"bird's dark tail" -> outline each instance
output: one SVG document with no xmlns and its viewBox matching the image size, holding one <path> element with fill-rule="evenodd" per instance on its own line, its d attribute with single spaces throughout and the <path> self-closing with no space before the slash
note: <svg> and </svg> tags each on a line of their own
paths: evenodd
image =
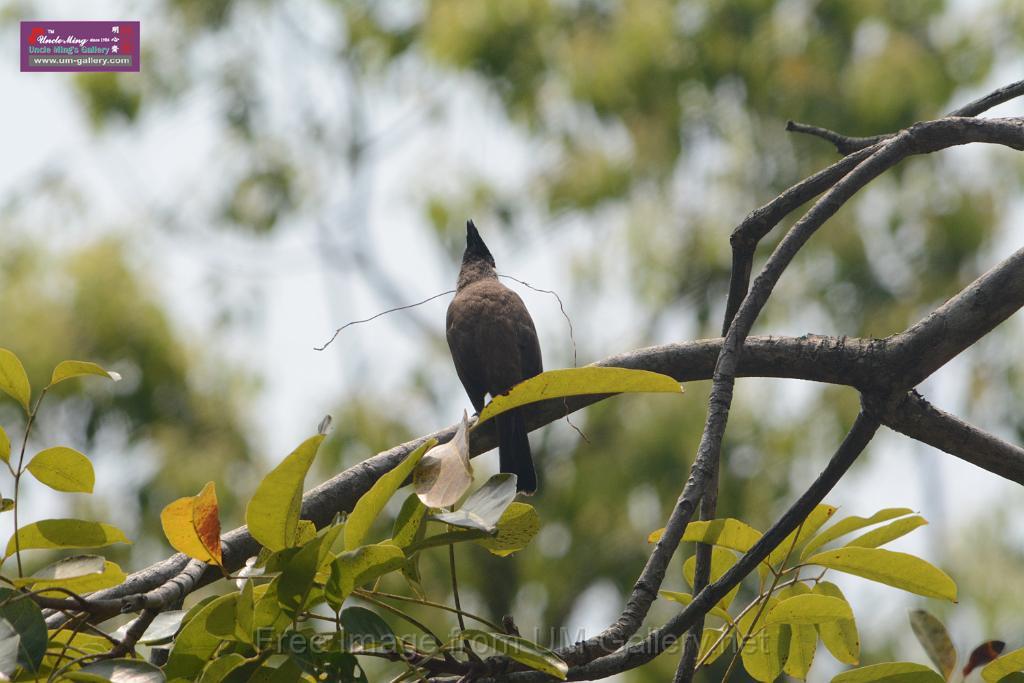
<svg viewBox="0 0 1024 683">
<path fill-rule="evenodd" d="M 534 493 L 537 488 L 537 480 L 528 437 L 525 421 L 521 411 L 517 409 L 498 416 L 497 420 L 499 440 L 499 455 L 500 471 L 504 473 L 513 473 L 517 475 L 517 489 L 528 494 Z"/>
</svg>

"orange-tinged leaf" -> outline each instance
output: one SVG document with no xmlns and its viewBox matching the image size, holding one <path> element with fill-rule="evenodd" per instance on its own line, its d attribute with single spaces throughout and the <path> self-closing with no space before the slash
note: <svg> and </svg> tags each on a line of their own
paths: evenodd
<svg viewBox="0 0 1024 683">
<path fill-rule="evenodd" d="M 165 535 L 170 543 L 176 550 L 200 561 L 222 564 L 219 514 L 214 483 L 209 481 L 197 496 L 181 498 L 167 505 L 161 513 L 161 521 Z"/>
<path fill-rule="evenodd" d="M 214 481 L 209 481 L 196 497 L 193 512 L 193 523 L 201 543 L 218 565 L 222 563 L 222 559 L 220 539 L 220 531 L 219 508 Z"/>
</svg>

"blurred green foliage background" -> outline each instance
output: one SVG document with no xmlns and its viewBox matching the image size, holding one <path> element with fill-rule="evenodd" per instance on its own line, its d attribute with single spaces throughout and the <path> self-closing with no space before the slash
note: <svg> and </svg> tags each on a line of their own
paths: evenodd
<svg viewBox="0 0 1024 683">
<path fill-rule="evenodd" d="M 481 226 L 502 271 L 559 291 L 574 321 L 580 363 L 655 342 L 718 336 L 728 279 L 730 231 L 746 213 L 837 158 L 829 144 L 783 132 L 789 118 L 860 136 L 888 132 L 941 113 L 1019 76 L 1024 16 L 1019 2 L 776 0 L 429 0 L 380 3 L 354 0 L 156 0 L 142 9 L 115 1 L 83 11 L 55 2 L 13 2 L 2 11 L 5 36 L 25 17 L 142 19 L 142 74 L 100 74 L 8 81 L 15 93 L 41 87 L 71 103 L 77 145 L 116 169 L 87 179 L 52 155 L 0 187 L 0 344 L 23 357 L 35 383 L 63 358 L 92 359 L 125 374 L 126 382 L 54 400 L 40 424 L 39 442 L 67 441 L 91 454 L 115 495 L 81 503 L 133 530 L 140 541 L 126 565 L 135 568 L 166 553 L 157 521 L 162 505 L 215 479 L 228 523 L 236 522 L 256 480 L 329 411 L 337 426 L 319 462 L 320 479 L 408 437 L 454 422 L 466 402 L 447 358 L 440 307 L 412 309 L 349 331 L 322 355 L 310 351 L 328 328 L 453 286 L 467 216 Z M 469 603 L 493 616 L 513 613 L 523 632 L 597 625 L 615 615 L 647 555 L 646 533 L 660 525 L 683 485 L 703 421 L 707 386 L 694 385 L 681 403 L 641 397 L 607 401 L 575 417 L 589 443 L 561 424 L 534 435 L 544 529 L 532 548 L 508 560 L 463 550 L 460 563 Z M 899 332 L 1019 244 L 1021 157 L 1004 150 L 963 150 L 910 161 L 874 184 L 819 233 L 784 278 L 754 333 L 884 335 Z M 726 444 L 720 512 L 764 528 L 827 457 L 858 409 L 850 390 L 741 381 Z M 958 578 L 963 602 L 942 614 L 968 647 L 990 636 L 1011 640 L 1021 627 L 1017 602 L 999 597 L 1022 577 L 1020 538 L 1004 531 L 1021 506 L 1020 494 L 994 485 L 987 515 L 948 510 L 936 454 L 903 449 L 913 475 L 936 523 L 928 557 Z M 1024 359 L 1010 329 L 997 331 L 935 386 L 940 404 L 1017 440 L 1024 438 Z M 916 658 L 900 615 L 877 625 L 853 595 L 867 648 L 865 663 L 894 652 Z M 524 292 L 542 331 L 547 368 L 573 363 L 566 327 L 549 298 Z M 856 491 L 873 492 L 850 515 L 908 503 L 883 463 Z M 294 363 L 338 374 L 330 390 L 295 387 L 275 398 L 282 381 L 302 382 Z M 318 324 L 283 334 L 271 310 L 281 297 Z M 665 657 L 624 680 L 665 681 L 676 661 Z M 445 598 L 444 557 L 425 565 L 428 591 Z M 278 408 L 297 399 L 307 418 L 290 423 Z M 311 272 L 303 288 L 280 293 L 284 279 Z M 3 403 L 0 421 L 16 434 L 17 412 Z M 1001 582 L 985 580 L 997 560 Z M 673 613 L 659 604 L 654 621 Z M 876 446 L 874 461 L 893 456 Z"/>
</svg>

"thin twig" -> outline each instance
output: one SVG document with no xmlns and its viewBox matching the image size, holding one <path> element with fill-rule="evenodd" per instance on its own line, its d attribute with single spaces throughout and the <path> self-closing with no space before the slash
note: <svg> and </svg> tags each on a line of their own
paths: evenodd
<svg viewBox="0 0 1024 683">
<path fill-rule="evenodd" d="M 444 604 L 414 597 L 376 591 L 364 591 L 358 588 L 354 594 L 362 596 L 364 593 L 372 595 L 377 598 L 390 599 L 422 605 L 458 614 L 460 610 Z M 504 628 L 483 617 L 465 610 L 461 610 L 461 614 L 480 623 L 485 625 L 494 632 L 502 632 Z"/>
<path fill-rule="evenodd" d="M 348 322 L 335 330 L 333 334 L 325 343 L 320 346 L 315 346 L 314 350 L 321 351 L 325 350 L 338 336 L 344 329 L 355 325 L 369 322 L 384 315 L 402 310 L 413 308 L 441 297 L 455 292 L 455 290 L 447 290 L 447 291 L 437 294 L 415 303 L 399 306 L 382 311 L 368 318 Z"/>
</svg>

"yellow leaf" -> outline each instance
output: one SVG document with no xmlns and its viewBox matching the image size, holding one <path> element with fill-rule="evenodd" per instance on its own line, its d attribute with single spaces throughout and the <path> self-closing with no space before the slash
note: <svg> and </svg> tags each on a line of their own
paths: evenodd
<svg viewBox="0 0 1024 683">
<path fill-rule="evenodd" d="M 540 529 L 540 518 L 535 508 L 529 504 L 518 502 L 512 502 L 505 510 L 497 523 L 497 534 L 476 540 L 475 542 L 489 550 L 492 554 L 505 557 L 527 546 Z"/>
<path fill-rule="evenodd" d="M 692 594 L 680 592 L 664 590 L 659 590 L 659 595 L 664 598 L 684 605 L 688 605 L 692 602 L 693 598 Z M 708 612 L 708 614 L 724 620 L 729 623 L 733 622 L 730 615 L 720 607 L 714 605 Z"/>
<path fill-rule="evenodd" d="M 776 547 L 770 554 L 766 562 L 759 565 L 758 570 L 761 576 L 766 575 L 769 565 L 778 569 L 780 564 L 787 558 L 789 564 L 795 563 L 796 558 L 800 557 L 800 551 L 803 545 L 808 542 L 819 528 L 836 512 L 837 508 L 826 504 L 819 504 L 807 517 L 800 526 L 788 535 L 785 540 Z"/>
<path fill-rule="evenodd" d="M 0 348 L 0 390 L 14 398 L 23 408 L 27 415 L 30 410 L 29 406 L 31 390 L 27 375 L 21 362 L 14 353 L 4 348 Z"/>
<path fill-rule="evenodd" d="M 855 619 L 830 622 L 822 622 L 816 626 L 822 641 L 831 654 L 839 661 L 846 664 L 855 665 L 859 663 L 860 645 Z M 814 587 L 812 591 L 816 594 L 824 595 L 842 600 L 846 600 L 839 587 L 830 582 L 820 581 Z"/>
<path fill-rule="evenodd" d="M 981 672 L 982 678 L 989 683 L 996 683 L 1005 676 L 1011 673 L 1024 670 L 1024 647 L 1004 654 L 984 667 Z"/>
<path fill-rule="evenodd" d="M 808 672 L 812 664 L 817 644 L 818 634 L 814 626 L 803 624 L 790 624 L 790 630 L 789 649 L 783 669 L 784 673 L 801 680 L 806 680 Z M 795 596 L 805 595 L 811 592 L 809 587 L 801 581 L 785 587 L 776 592 L 776 596 L 782 603 Z"/>
<path fill-rule="evenodd" d="M 853 613 L 848 603 L 844 600 L 828 596 L 816 594 L 803 594 L 781 600 L 767 615 L 765 621 L 767 625 L 781 623 L 792 624 L 813 625 L 827 621 L 848 620 L 853 618 Z"/>
<path fill-rule="evenodd" d="M 10 441 L 4 429 L 0 426 L 0 460 L 9 464 L 10 450 Z"/>
<path fill-rule="evenodd" d="M 859 536 L 849 542 L 846 546 L 867 547 L 878 547 L 898 538 L 927 523 L 923 517 L 915 515 L 903 518 Z"/>
<path fill-rule="evenodd" d="M 17 532 L 17 538 L 21 549 L 87 548 L 107 546 L 116 543 L 131 543 L 122 531 L 108 524 L 74 519 L 47 519 L 21 527 Z M 4 557 L 9 557 L 15 553 L 15 537 L 11 536 Z"/>
<path fill-rule="evenodd" d="M 703 663 L 702 666 L 709 666 L 728 650 L 733 640 L 732 634 L 722 639 L 722 636 L 727 626 L 720 629 L 704 629 L 702 636 L 698 657 L 698 661 Z M 710 650 L 714 647 L 713 651 Z"/>
<path fill-rule="evenodd" d="M 837 538 L 862 528 L 898 517 L 910 514 L 914 512 L 909 508 L 889 508 L 878 511 L 870 517 L 851 516 L 841 519 L 820 533 L 807 543 L 800 556 L 802 560 L 811 555 L 815 550 Z"/>
<path fill-rule="evenodd" d="M 222 563 L 220 540 L 219 511 L 214 482 L 208 482 L 197 496 L 180 498 L 167 505 L 161 513 L 161 522 L 165 535 L 172 547 L 190 557 L 205 562 Z"/>
<path fill-rule="evenodd" d="M 832 678 L 832 683 L 944 683 L 944 679 L 935 671 L 924 665 L 908 662 L 888 662 L 846 671 Z"/>
<path fill-rule="evenodd" d="M 53 371 L 51 378 L 50 387 L 62 381 L 76 377 L 90 375 L 101 376 L 115 381 L 120 381 L 121 377 L 119 373 L 108 371 L 95 363 L 84 361 L 67 360 L 59 363 Z"/>
<path fill-rule="evenodd" d="M 957 592 L 956 585 L 949 576 L 929 563 L 912 555 L 876 548 L 844 547 L 819 553 L 807 559 L 805 564 L 813 564 L 838 570 L 928 597 L 943 598 L 956 603 Z"/>
<path fill-rule="evenodd" d="M 74 556 L 57 562 L 47 566 L 30 577 L 11 579 L 16 587 L 29 587 L 36 592 L 43 593 L 50 589 L 62 589 L 71 591 L 77 594 L 84 594 L 119 585 L 126 579 L 126 575 L 117 564 L 96 556 Z"/>
<path fill-rule="evenodd" d="M 710 582 L 718 581 L 736 562 L 736 556 L 730 551 L 717 547 L 712 547 Z M 683 567 L 683 575 L 690 586 L 694 587 L 696 556 L 694 555 L 685 561 Z M 739 590 L 738 584 L 717 603 L 724 611 L 728 609 Z"/>
<path fill-rule="evenodd" d="M 748 674 L 757 681 L 768 683 L 775 680 L 781 674 L 789 649 L 790 628 L 785 625 L 764 626 L 764 617 L 779 601 L 774 597 L 768 598 L 765 610 L 759 614 L 757 606 L 749 610 L 738 620 L 738 636 L 748 638 L 741 651 L 741 659 Z"/>
<path fill-rule="evenodd" d="M 26 467 L 38 481 L 58 491 L 89 493 L 93 491 L 95 476 L 91 463 L 85 455 L 69 447 L 52 447 L 39 452 L 32 459 Z"/>
<path fill-rule="evenodd" d="M 504 394 L 494 397 L 481 413 L 476 426 L 506 411 L 534 402 L 555 398 L 582 395 L 661 392 L 666 393 L 680 393 L 684 390 L 677 381 L 669 376 L 648 371 L 618 368 L 589 366 L 587 367 L 547 371 L 517 384 Z"/>
<path fill-rule="evenodd" d="M 729 548 L 741 552 L 747 552 L 762 536 L 761 532 L 736 519 L 726 518 L 707 521 L 695 521 L 688 524 L 681 541 L 698 542 Z"/>
</svg>

